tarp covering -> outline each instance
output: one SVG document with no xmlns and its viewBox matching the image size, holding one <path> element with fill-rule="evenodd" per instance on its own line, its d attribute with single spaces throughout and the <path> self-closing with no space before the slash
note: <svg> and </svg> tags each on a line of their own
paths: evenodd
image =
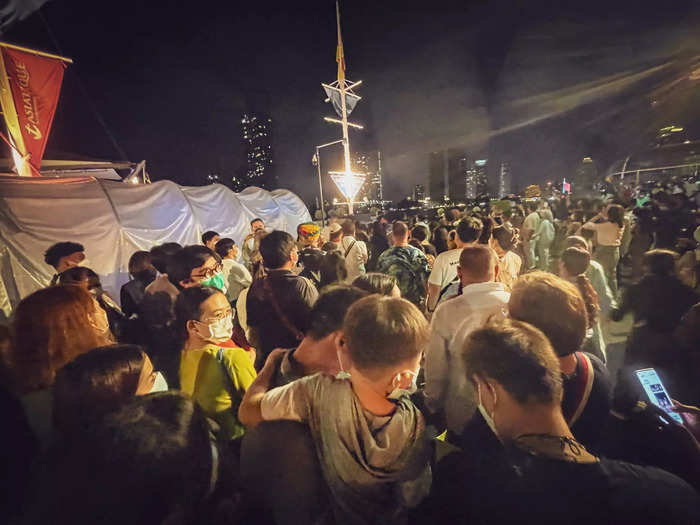
<svg viewBox="0 0 700 525">
<path fill-rule="evenodd" d="M 86 248 L 87 265 L 99 274 L 104 288 L 115 298 L 119 297 L 119 289 L 128 279 L 128 259 L 135 250 L 149 250 L 152 246 L 166 242 L 177 242 L 184 245 L 201 243 L 201 234 L 210 229 L 240 244 L 250 230 L 250 221 L 256 217 L 263 218 L 268 229 L 284 230 L 295 236 L 297 224 L 310 221 L 308 209 L 296 195 L 286 190 L 267 191 L 252 186 L 237 194 L 220 184 L 200 187 L 182 187 L 170 181 L 160 181 L 152 184 L 134 185 L 90 178 L 30 179 L 15 177 L 0 177 L 0 309 L 7 315 L 22 297 L 49 284 L 55 269 L 45 264 L 43 254 L 50 245 L 62 241 L 79 242 Z"/>
</svg>

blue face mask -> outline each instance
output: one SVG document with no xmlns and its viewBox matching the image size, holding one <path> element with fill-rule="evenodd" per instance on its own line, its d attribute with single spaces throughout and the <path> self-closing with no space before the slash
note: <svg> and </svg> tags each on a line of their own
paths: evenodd
<svg viewBox="0 0 700 525">
<path fill-rule="evenodd" d="M 224 278 L 222 273 L 218 273 L 208 279 L 201 281 L 200 285 L 210 286 L 215 288 L 221 291 L 225 291 L 225 283 Z"/>
</svg>

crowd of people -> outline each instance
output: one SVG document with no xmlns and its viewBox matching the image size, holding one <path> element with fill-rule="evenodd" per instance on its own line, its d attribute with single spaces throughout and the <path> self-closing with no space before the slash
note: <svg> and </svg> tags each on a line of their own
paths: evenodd
<svg viewBox="0 0 700 525">
<path fill-rule="evenodd" d="M 573 201 L 567 196 L 496 209 L 450 209 L 433 217 L 381 218 L 371 224 L 332 216 L 326 224 L 300 223 L 296 238 L 255 218 L 241 245 L 213 231 L 204 232 L 201 245 L 162 244 L 131 255 L 128 280 L 115 301 L 86 262 L 86 248 L 69 240 L 47 248 L 44 261 L 56 270 L 50 285 L 27 296 L 15 307 L 9 327 L 0 327 L 0 396 L 8 418 L 3 435 L 6 458 L 4 518 L 7 523 L 274 523 L 403 524 L 440 519 L 446 523 L 700 523 L 700 277 L 700 217 L 695 203 L 684 195 L 660 191 L 644 202 L 614 199 Z M 633 318 L 620 365 L 613 369 L 608 327 Z M 655 400 L 647 396 L 636 371 L 653 368 L 667 389 L 654 384 Z"/>
</svg>

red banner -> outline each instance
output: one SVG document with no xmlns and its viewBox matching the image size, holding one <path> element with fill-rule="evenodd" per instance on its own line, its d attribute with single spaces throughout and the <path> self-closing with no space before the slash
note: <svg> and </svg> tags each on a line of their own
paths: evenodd
<svg viewBox="0 0 700 525">
<path fill-rule="evenodd" d="M 1 49 L 25 150 L 29 157 L 29 162 L 35 169 L 32 174 L 38 176 L 40 166 L 57 105 L 65 67 L 62 61 L 33 54 L 5 47 Z"/>
</svg>

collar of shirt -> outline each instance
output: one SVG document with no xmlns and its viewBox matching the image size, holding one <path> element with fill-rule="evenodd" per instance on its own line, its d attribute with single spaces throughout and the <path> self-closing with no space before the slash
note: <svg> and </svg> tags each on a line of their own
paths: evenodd
<svg viewBox="0 0 700 525">
<path fill-rule="evenodd" d="M 486 293 L 496 291 L 505 291 L 503 283 L 490 281 L 488 282 L 476 283 L 465 286 L 462 291 L 462 296 L 470 295 L 475 294 Z"/>
</svg>

